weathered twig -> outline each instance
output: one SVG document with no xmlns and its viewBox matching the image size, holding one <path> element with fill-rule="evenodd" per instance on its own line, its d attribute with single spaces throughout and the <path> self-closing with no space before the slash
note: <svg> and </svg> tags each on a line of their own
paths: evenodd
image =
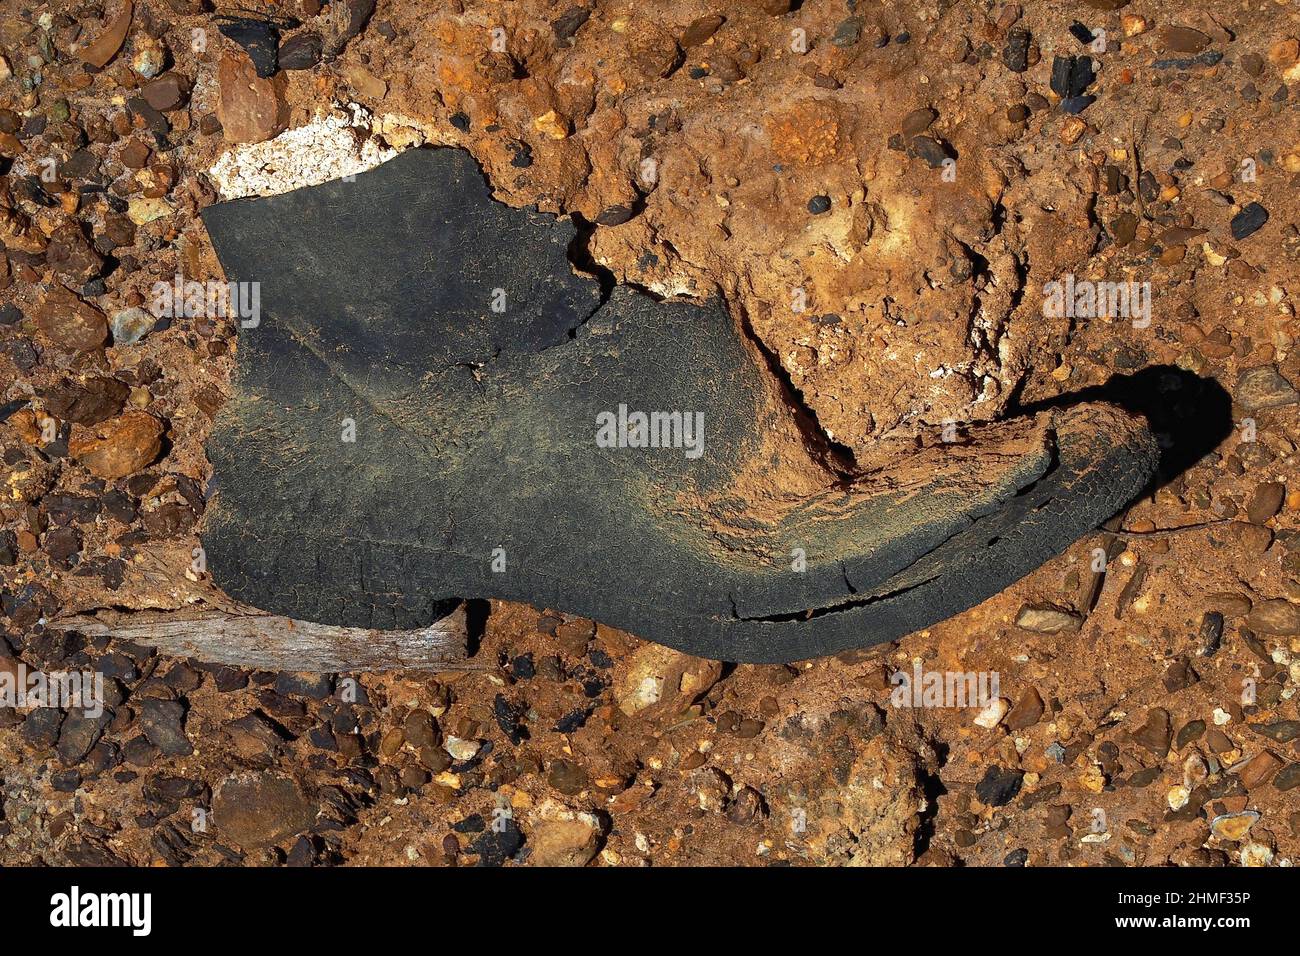
<svg viewBox="0 0 1300 956">
<path fill-rule="evenodd" d="M 464 604 L 442 620 L 420 630 L 390 631 L 322 625 L 251 610 L 228 611 L 208 608 L 167 611 L 122 612 L 106 610 L 55 620 L 48 625 L 59 630 L 77 631 L 89 637 L 110 637 L 153 645 L 166 654 L 246 667 L 299 672 L 351 672 L 401 669 L 426 671 L 478 669 L 478 665 L 467 663 L 467 616 Z"/>
</svg>

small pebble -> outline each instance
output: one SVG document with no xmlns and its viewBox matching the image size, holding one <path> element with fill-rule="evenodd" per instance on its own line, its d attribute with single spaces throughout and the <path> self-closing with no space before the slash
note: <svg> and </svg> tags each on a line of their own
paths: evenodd
<svg viewBox="0 0 1300 956">
<path fill-rule="evenodd" d="M 111 322 L 112 337 L 114 345 L 132 345 L 144 338 L 153 328 L 156 322 L 155 317 L 143 309 L 136 307 L 114 313 Z"/>
<path fill-rule="evenodd" d="M 863 29 L 863 19 L 856 17 L 850 17 L 839 24 L 832 38 L 832 44 L 838 47 L 845 47 L 852 46 L 858 43 Z"/>
<path fill-rule="evenodd" d="M 1231 230 L 1233 238 L 1239 241 L 1248 237 L 1260 229 L 1269 220 L 1269 212 L 1257 202 L 1251 202 L 1242 209 L 1231 221 Z"/>
<path fill-rule="evenodd" d="M 1029 31 L 1022 28 L 1015 28 L 1009 32 L 1007 41 L 1002 54 L 1003 62 L 1007 69 L 1016 73 L 1024 73 L 1029 67 L 1029 49 L 1031 37 Z"/>
</svg>

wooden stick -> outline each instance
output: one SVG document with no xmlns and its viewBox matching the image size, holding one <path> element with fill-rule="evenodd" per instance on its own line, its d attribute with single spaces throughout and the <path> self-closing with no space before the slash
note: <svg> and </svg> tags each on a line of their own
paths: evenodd
<svg viewBox="0 0 1300 956">
<path fill-rule="evenodd" d="M 59 630 L 76 631 L 87 636 L 130 640 L 156 647 L 165 654 L 243 667 L 296 672 L 351 672 L 389 670 L 437 671 L 482 669 L 482 665 L 467 663 L 467 614 L 463 604 L 445 618 L 423 629 L 392 631 L 322 625 L 252 610 L 227 611 L 208 608 L 122 612 L 106 610 L 51 621 L 49 626 Z"/>
</svg>

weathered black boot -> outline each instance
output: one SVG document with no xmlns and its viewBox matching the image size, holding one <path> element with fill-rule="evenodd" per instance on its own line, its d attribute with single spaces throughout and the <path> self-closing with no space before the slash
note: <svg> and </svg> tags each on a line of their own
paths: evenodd
<svg viewBox="0 0 1300 956">
<path fill-rule="evenodd" d="M 1115 407 L 1094 404 L 970 430 L 960 442 L 925 447 L 889 471 L 845 480 L 722 304 L 662 301 L 620 285 L 603 300 L 599 281 L 573 272 L 566 253 L 576 229 L 567 221 L 498 204 L 469 153 L 451 149 L 416 149 L 350 181 L 209 207 L 203 216 L 229 280 L 261 283 L 261 324 L 240 331 L 236 388 L 208 444 L 216 482 L 202 537 L 214 579 L 234 598 L 276 613 L 331 624 L 387 628 L 421 627 L 446 613 L 457 598 L 495 597 L 581 614 L 700 656 L 739 661 L 791 661 L 891 640 L 969 607 L 1011 584 L 1109 517 L 1143 489 L 1156 466 L 1156 446 L 1144 424 Z"/>
</svg>

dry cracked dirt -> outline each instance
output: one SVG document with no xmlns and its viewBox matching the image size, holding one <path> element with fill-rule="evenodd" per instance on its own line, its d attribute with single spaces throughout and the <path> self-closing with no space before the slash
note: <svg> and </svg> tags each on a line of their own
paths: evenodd
<svg viewBox="0 0 1300 956">
<path fill-rule="evenodd" d="M 0 0 L 0 674 L 91 670 L 104 675 L 104 712 L 0 706 L 0 864 L 175 865 L 1289 865 L 1300 853 L 1300 402 L 1295 302 L 1300 290 L 1300 15 L 1294 0 L 1005 2 L 602 0 L 298 0 L 214 9 L 208 0 Z M 1182 459 L 1156 490 L 1011 589 L 964 614 L 890 645 L 795 665 L 732 665 L 700 660 L 546 609 L 493 602 L 465 665 L 449 670 L 314 675 L 211 664 L 54 626 L 73 614 L 183 608 L 208 586 L 194 555 L 209 471 L 204 443 L 230 388 L 238 317 L 156 314 L 154 283 L 222 278 L 198 212 L 225 197 L 274 192 L 356 171 L 416 145 L 459 145 L 474 154 L 499 200 L 575 218 L 574 266 L 670 296 L 723 296 L 734 318 L 854 467 L 878 470 L 943 431 L 994 420 L 1124 378 Z M 1045 309 L 1067 278 L 1071 291 L 1120 282 L 1129 299 Z M 976 703 L 923 692 L 931 678 L 967 675 L 989 693 Z M 898 673 L 922 685 L 903 701 Z"/>
</svg>

